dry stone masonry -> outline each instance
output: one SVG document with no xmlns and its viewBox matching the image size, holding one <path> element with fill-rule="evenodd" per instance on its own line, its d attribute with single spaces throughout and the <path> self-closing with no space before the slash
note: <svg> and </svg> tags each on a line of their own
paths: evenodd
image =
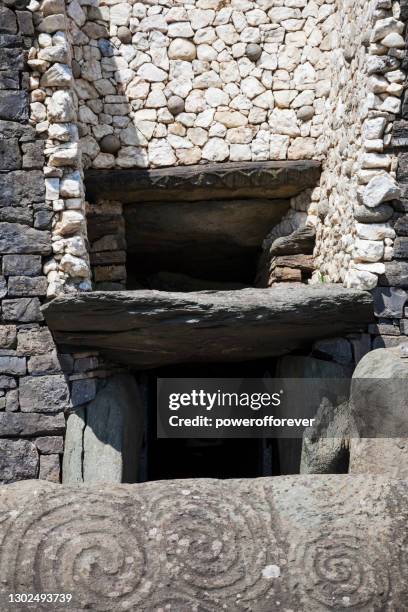
<svg viewBox="0 0 408 612">
<path fill-rule="evenodd" d="M 0 239 L 1 273 L 0 381 L 1 469 L 5 481 L 39 476 L 58 481 L 66 414 L 77 408 L 85 411 L 117 367 L 107 364 L 96 352 L 67 353 L 56 347 L 43 319 L 41 304 L 53 297 L 95 290 L 119 290 L 126 287 L 125 202 L 111 195 L 86 202 L 85 175 L 125 171 L 174 175 L 176 166 L 196 174 L 212 164 L 255 164 L 271 162 L 321 162 L 321 178 L 313 165 L 313 182 L 300 192 L 293 192 L 281 220 L 270 228 L 264 242 L 265 265 L 258 276 L 263 287 L 282 281 L 344 284 L 346 288 L 373 291 L 376 318 L 365 334 L 314 345 L 316 354 L 353 364 L 372 348 L 401 345 L 407 335 L 408 241 L 407 207 L 408 161 L 405 25 L 408 15 L 407 0 L 327 0 L 225 0 L 117 2 L 110 0 L 17 0 L 0 6 Z"/>
</svg>

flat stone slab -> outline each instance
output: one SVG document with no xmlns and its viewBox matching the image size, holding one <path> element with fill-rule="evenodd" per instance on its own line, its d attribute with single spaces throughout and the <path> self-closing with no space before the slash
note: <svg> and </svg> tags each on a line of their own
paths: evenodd
<svg viewBox="0 0 408 612">
<path fill-rule="evenodd" d="M 159 612 L 279 611 L 319 612 L 355 610 L 393 612 L 406 609 L 408 576 L 407 552 L 408 482 L 369 475 L 315 475 L 236 480 L 190 480 L 155 482 L 136 485 L 61 486 L 39 481 L 27 481 L 0 487 L 0 609 L 50 611 L 50 604 L 8 605 L 8 593 L 72 593 L 71 605 L 54 603 L 52 609 Z"/>
<path fill-rule="evenodd" d="M 213 163 L 200 165 L 149 170 L 142 169 L 120 170 L 87 170 L 85 178 L 87 200 L 94 201 L 99 199 L 120 201 L 124 203 L 155 200 L 190 201 L 206 199 L 239 198 L 285 198 L 293 196 L 306 189 L 317 185 L 321 170 L 319 161 L 284 161 Z"/>
<path fill-rule="evenodd" d="M 373 320 L 372 298 L 370 293 L 354 289 L 346 289 L 339 285 L 322 284 L 313 286 L 286 283 L 267 289 L 245 289 L 230 291 L 204 291 L 193 293 L 182 293 L 147 290 L 85 293 L 58 297 L 47 304 L 43 309 L 46 320 L 58 343 L 66 346 L 100 350 L 106 357 L 141 368 L 147 368 L 176 363 L 244 361 L 288 353 L 315 340 L 357 331 Z"/>
</svg>

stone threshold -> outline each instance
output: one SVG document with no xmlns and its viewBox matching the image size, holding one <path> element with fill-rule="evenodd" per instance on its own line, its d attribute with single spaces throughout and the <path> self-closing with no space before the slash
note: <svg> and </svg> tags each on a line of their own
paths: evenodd
<svg viewBox="0 0 408 612">
<path fill-rule="evenodd" d="M 326 284 L 310 286 L 297 283 L 283 283 L 268 289 L 249 288 L 229 291 L 205 291 L 185 293 L 144 290 L 82 293 L 57 297 L 43 307 L 44 316 L 58 344 L 66 350 L 88 349 L 99 350 L 106 358 L 140 369 L 180 363 L 245 361 L 286 354 L 308 345 L 315 340 L 361 331 L 373 318 L 372 295 L 368 292 Z"/>
<path fill-rule="evenodd" d="M 321 162 L 310 160 L 282 161 L 214 163 L 181 167 L 172 167 L 156 169 L 133 169 L 89 170 L 85 172 L 85 182 L 87 199 L 92 202 L 100 199 L 120 201 L 126 203 L 142 201 L 175 200 L 191 201 L 205 199 L 230 198 L 285 198 L 295 196 L 306 189 L 317 186 L 321 171 Z"/>
</svg>

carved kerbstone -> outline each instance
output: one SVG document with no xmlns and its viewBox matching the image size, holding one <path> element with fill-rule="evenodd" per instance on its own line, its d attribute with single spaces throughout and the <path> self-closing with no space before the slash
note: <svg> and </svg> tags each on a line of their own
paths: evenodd
<svg viewBox="0 0 408 612">
<path fill-rule="evenodd" d="M 28 481 L 0 488 L 0 609 L 9 609 L 8 593 L 72 593 L 71 607 L 76 610 L 135 611 L 217 612 L 221 610 L 263 612 L 287 610 L 322 612 L 345 610 L 379 610 L 392 612 L 406 609 L 408 576 L 407 558 L 408 482 L 369 476 L 336 475 L 234 480 L 192 480 L 157 482 L 140 485 L 61 486 L 43 482 Z M 35 611 L 50 610 L 37 602 Z"/>
</svg>

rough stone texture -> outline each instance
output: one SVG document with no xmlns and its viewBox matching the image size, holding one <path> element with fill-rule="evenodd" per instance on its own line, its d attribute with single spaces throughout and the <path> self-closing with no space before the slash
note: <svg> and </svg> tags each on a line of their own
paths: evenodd
<svg viewBox="0 0 408 612">
<path fill-rule="evenodd" d="M 61 413 L 54 416 L 30 413 L 0 412 L 0 429 L 2 436 L 11 437 L 31 437 L 45 435 L 62 435 L 65 429 L 65 420 L 63 414 Z"/>
<path fill-rule="evenodd" d="M 68 420 L 66 443 L 69 453 L 63 467 L 63 480 L 65 484 L 80 482 L 90 483 L 103 482 L 119 483 L 124 482 L 137 482 L 139 455 L 143 432 L 143 411 L 138 388 L 132 375 L 121 375 L 112 377 L 100 385 L 95 398 L 86 408 L 86 416 L 81 427 L 83 435 L 78 435 L 78 426 L 81 422 L 80 416 L 76 415 Z M 79 458 L 75 461 L 70 460 L 69 456 Z"/>
<path fill-rule="evenodd" d="M 403 610 L 406 602 L 406 532 L 408 487 L 405 481 L 365 476 L 307 476 L 252 480 L 185 480 L 123 486 L 71 487 L 35 482 L 20 483 L 4 487 L 0 490 L 1 532 L 1 590 L 5 595 L 11 592 L 54 592 L 57 579 L 60 592 L 73 592 L 75 609 L 136 610 L 174 609 L 181 612 L 193 610 L 274 610 L 277 606 L 289 609 L 322 612 L 333 609 Z M 91 570 L 78 574 L 76 569 L 85 565 Z M 37 610 L 47 609 L 39 604 Z"/>
<path fill-rule="evenodd" d="M 14 440 L 0 439 L 0 484 L 6 484 L 20 480 L 37 478 L 39 466 L 39 458 L 38 453 L 34 444 L 26 440 Z"/>
<path fill-rule="evenodd" d="M 284 356 L 279 359 L 276 366 L 275 375 L 279 380 L 279 387 L 284 390 L 285 404 L 290 406 L 291 413 L 295 418 L 307 414 L 312 418 L 316 415 L 321 424 L 319 432 L 305 430 L 303 445 L 301 439 L 283 439 L 277 441 L 279 450 L 279 465 L 282 474 L 310 473 L 321 473 L 317 466 L 327 465 L 323 473 L 336 473 L 335 469 L 341 462 L 341 439 L 327 439 L 322 426 L 323 422 L 319 413 L 324 407 L 327 416 L 325 420 L 326 425 L 328 419 L 335 420 L 339 405 L 348 397 L 349 386 L 348 381 L 352 373 L 352 366 L 345 366 L 310 357 L 296 356 Z M 296 384 L 291 383 L 291 379 L 297 379 Z M 304 385 L 300 382 L 305 379 Z"/>
<path fill-rule="evenodd" d="M 230 198 L 283 198 L 295 195 L 306 189 L 315 185 L 320 173 L 320 163 L 307 162 L 264 162 L 213 164 L 175 168 L 168 170 L 155 170 L 145 171 L 136 169 L 99 172 L 89 171 L 86 176 L 86 184 L 87 196 L 91 201 L 95 199 L 105 199 L 118 200 L 124 203 L 145 201 L 182 200 L 196 201 L 197 200 Z"/>
<path fill-rule="evenodd" d="M 398 349 L 377 349 L 366 355 L 359 363 L 353 375 L 351 390 L 351 404 L 360 439 L 352 439 L 350 451 L 350 473 L 386 474 L 395 477 L 406 477 L 408 473 L 407 415 L 406 402 L 408 383 L 408 362 L 402 357 Z"/>
<path fill-rule="evenodd" d="M 230 361 L 284 354 L 311 340 L 358 330 L 360 326 L 372 318 L 371 296 L 364 292 L 326 285 L 311 287 L 296 284 L 288 286 L 277 286 L 272 289 L 245 289 L 238 291 L 187 294 L 150 291 L 116 292 L 98 292 L 57 298 L 44 307 L 45 317 L 57 341 L 67 345 L 101 349 L 106 354 L 113 355 L 122 361 L 143 367 L 189 361 Z M 165 321 L 173 322 L 170 327 Z"/>
<path fill-rule="evenodd" d="M 69 397 L 69 390 L 64 375 L 53 375 L 51 376 L 29 377 L 23 378 L 20 382 L 19 393 L 21 412 L 47 413 L 57 413 L 66 409 L 70 406 Z"/>
</svg>

